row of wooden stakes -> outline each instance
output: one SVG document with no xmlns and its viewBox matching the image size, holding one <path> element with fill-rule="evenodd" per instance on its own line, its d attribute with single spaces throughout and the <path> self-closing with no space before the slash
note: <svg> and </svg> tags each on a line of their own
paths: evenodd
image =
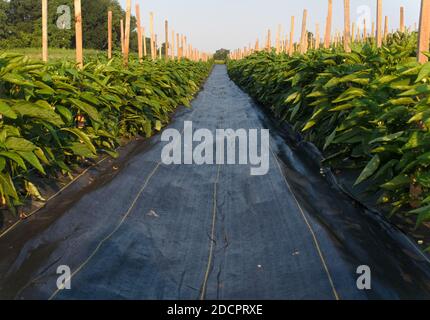
<svg viewBox="0 0 430 320">
<path fill-rule="evenodd" d="M 210 55 L 195 48 L 190 44 L 187 43 L 187 36 L 177 33 L 173 29 L 169 31 L 169 23 L 166 19 L 164 26 L 165 33 L 164 50 L 164 58 L 167 60 L 176 58 L 180 59 L 184 58 L 195 61 L 207 61 L 210 57 Z M 141 22 L 140 7 L 137 3 L 135 7 L 136 13 L 136 29 L 138 37 L 138 55 L 140 60 L 147 56 L 149 52 L 152 59 L 163 58 L 162 45 L 158 46 L 158 35 L 154 33 L 154 14 L 150 12 L 150 44 L 148 49 L 147 42 L 146 31 Z M 127 0 L 125 30 L 124 27 L 124 20 L 121 18 L 121 51 L 124 56 L 128 56 L 127 37 L 129 38 L 129 34 L 127 30 L 128 18 L 131 8 L 131 0 Z M 112 12 L 108 11 L 108 59 L 112 58 Z"/>
<path fill-rule="evenodd" d="M 284 53 L 291 55 L 297 52 L 304 54 L 310 49 L 314 49 L 336 47 L 343 46 L 346 52 L 351 52 L 351 43 L 365 41 L 369 38 L 374 38 L 377 46 L 381 47 L 389 32 L 389 18 L 385 15 L 384 28 L 382 26 L 382 0 L 377 0 L 377 21 L 372 23 L 372 28 L 369 36 L 366 20 L 363 21 L 363 30 L 355 23 L 350 23 L 350 0 L 344 0 L 344 31 L 332 34 L 333 0 L 328 0 L 328 10 L 324 38 L 321 40 L 319 23 L 315 27 L 315 35 L 310 40 L 307 25 L 308 12 L 305 8 L 303 12 L 302 27 L 299 44 L 294 41 L 295 31 L 295 17 L 291 16 L 291 28 L 289 36 L 282 36 L 282 25 L 278 26 L 276 38 L 275 50 L 277 54 Z M 418 60 L 422 63 L 428 62 L 428 58 L 422 53 L 429 50 L 430 36 L 430 0 L 421 0 L 421 10 L 419 28 Z M 267 33 L 265 45 L 261 47 L 258 37 L 253 48 L 250 44 L 246 47 L 234 50 L 230 55 L 230 58 L 235 60 L 243 58 L 257 51 L 265 50 L 270 52 L 272 49 L 271 29 Z M 406 28 L 405 23 L 405 11 L 404 7 L 400 7 L 400 22 L 398 31 L 402 32 L 411 31 L 413 28 Z M 418 29 L 415 23 L 414 30 Z"/>
<path fill-rule="evenodd" d="M 165 26 L 164 58 L 167 60 L 172 59 L 180 59 L 184 58 L 195 61 L 208 61 L 212 56 L 195 48 L 191 44 L 187 43 L 187 37 L 171 30 L 171 37 L 169 37 L 169 25 L 166 19 Z M 150 48 L 147 47 L 146 34 L 145 29 L 141 23 L 140 8 L 139 4 L 136 4 L 136 29 L 138 41 L 138 56 L 140 61 L 147 56 L 150 49 L 150 55 L 152 59 L 163 58 L 162 46 L 159 46 L 157 36 L 154 32 L 154 14 L 150 12 Z M 124 65 L 128 66 L 130 45 L 131 19 L 131 10 L 132 0 L 126 0 L 126 12 L 125 21 L 121 18 L 121 50 L 124 61 Z M 82 24 L 81 0 L 74 0 L 76 47 L 76 61 L 79 68 L 83 68 L 83 57 Z M 42 0 L 42 55 L 43 61 L 48 62 L 48 0 Z M 113 47 L 112 27 L 113 15 L 112 11 L 108 11 L 108 58 L 111 59 Z"/>
</svg>

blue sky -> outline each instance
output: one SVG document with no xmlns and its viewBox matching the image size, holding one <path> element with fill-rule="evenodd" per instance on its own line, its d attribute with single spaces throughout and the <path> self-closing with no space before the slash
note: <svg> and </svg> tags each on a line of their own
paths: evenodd
<svg viewBox="0 0 430 320">
<path fill-rule="evenodd" d="M 212 52 L 220 48 L 233 49 L 246 46 L 250 43 L 254 44 L 257 37 L 262 40 L 270 27 L 274 33 L 280 23 L 289 33 L 291 15 L 296 16 L 296 38 L 299 34 L 303 9 L 308 9 L 308 30 L 314 31 L 316 22 L 324 28 L 327 9 L 327 0 L 321 0 L 188 0 L 132 0 L 133 14 L 135 3 L 140 4 L 144 26 L 148 26 L 149 12 L 154 12 L 156 33 L 163 34 L 164 20 L 168 19 L 171 26 L 178 32 L 187 35 L 193 45 L 201 50 Z M 383 4 L 383 14 L 389 17 L 389 28 L 397 28 L 399 24 L 399 6 L 405 6 L 406 25 L 412 25 L 419 20 L 420 0 L 385 0 Z M 351 0 L 351 21 L 357 21 L 364 12 L 369 12 L 373 21 L 376 15 L 376 0 Z M 343 29 L 343 0 L 333 0 L 334 6 L 334 22 L 333 31 Z M 124 8 L 126 0 L 119 0 Z"/>
</svg>

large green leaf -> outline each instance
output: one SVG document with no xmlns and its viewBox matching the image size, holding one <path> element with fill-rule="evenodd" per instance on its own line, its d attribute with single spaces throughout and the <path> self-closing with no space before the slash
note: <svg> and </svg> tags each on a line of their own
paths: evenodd
<svg viewBox="0 0 430 320">
<path fill-rule="evenodd" d="M 18 154 L 28 162 L 35 168 L 40 172 L 43 174 L 47 174 L 46 173 L 44 169 L 39 161 L 37 157 L 33 152 L 27 151 L 18 151 Z"/>
<path fill-rule="evenodd" d="M 416 227 L 420 226 L 423 222 L 430 220 L 430 205 L 408 212 L 411 214 L 417 214 L 418 216 L 417 220 Z"/>
<path fill-rule="evenodd" d="M 380 165 L 380 157 L 377 155 L 375 155 L 367 165 L 360 175 L 356 181 L 354 185 L 357 185 L 363 182 L 373 175 L 378 169 Z"/>
<path fill-rule="evenodd" d="M 21 102 L 12 106 L 12 110 L 16 113 L 23 117 L 33 118 L 37 119 L 41 119 L 54 125 L 58 127 L 64 124 L 60 116 L 53 110 L 49 110 L 36 104 L 31 103 L 27 102 Z"/>
<path fill-rule="evenodd" d="M 80 110 L 85 113 L 93 120 L 97 122 L 101 122 L 101 119 L 99 114 L 96 108 L 80 100 L 74 98 L 70 98 L 70 101 Z"/>
<path fill-rule="evenodd" d="M 61 130 L 63 131 L 70 132 L 80 139 L 88 148 L 93 154 L 96 154 L 97 153 L 96 149 L 90 139 L 89 136 L 79 129 L 75 128 L 65 128 Z"/>
<path fill-rule="evenodd" d="M 8 150 L 19 151 L 31 152 L 35 150 L 37 147 L 31 142 L 23 138 L 13 137 L 11 137 L 6 140 L 5 145 Z"/>
<path fill-rule="evenodd" d="M 421 81 L 425 78 L 429 76 L 430 72 L 430 62 L 428 62 L 424 64 L 421 69 L 416 80 L 416 82 L 420 82 Z"/>
<path fill-rule="evenodd" d="M 0 100 L 0 114 L 8 118 L 15 119 L 17 118 L 17 115 L 12 109 L 6 102 Z"/>
<path fill-rule="evenodd" d="M 381 186 L 383 189 L 388 190 L 394 191 L 406 186 L 410 186 L 409 185 L 411 182 L 411 180 L 409 176 L 407 175 L 402 174 L 402 175 L 397 176 L 393 179 L 390 181 L 386 183 Z"/>
<path fill-rule="evenodd" d="M 403 135 L 404 133 L 404 131 L 403 131 L 388 135 L 381 137 L 377 138 L 369 142 L 369 144 L 373 144 L 381 142 L 389 142 L 397 139 Z"/>
<path fill-rule="evenodd" d="M 25 170 L 27 170 L 24 160 L 21 157 L 21 156 L 16 153 L 12 152 L 2 151 L 1 153 L 0 151 L 0 156 L 7 158 L 14 161 L 15 162 L 22 168 Z"/>
</svg>

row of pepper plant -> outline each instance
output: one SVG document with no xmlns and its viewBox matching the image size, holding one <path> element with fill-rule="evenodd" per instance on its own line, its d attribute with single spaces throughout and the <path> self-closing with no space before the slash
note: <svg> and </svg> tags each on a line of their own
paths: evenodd
<svg viewBox="0 0 430 320">
<path fill-rule="evenodd" d="M 345 53 L 342 48 L 319 49 L 291 56 L 269 52 L 258 52 L 244 59 L 228 62 L 230 77 L 270 111 L 278 120 L 287 122 L 307 140 L 318 146 L 325 156 L 324 162 L 334 168 L 346 168 L 358 170 L 355 185 L 365 183 L 380 196 L 378 204 L 389 209 L 391 214 L 400 213 L 417 217 L 417 226 L 430 219 L 430 63 L 421 65 L 416 60 L 417 33 L 396 33 L 389 36 L 380 49 L 371 42 L 353 44 L 352 53 Z"/>
<path fill-rule="evenodd" d="M 108 61 L 91 60 L 81 71 L 73 63 L 63 62 L 47 64 L 37 61 L 32 61 L 21 55 L 4 53 L 0 55 L 0 193 L 2 204 L 15 212 L 17 207 L 25 202 L 26 197 L 32 196 L 42 199 L 37 184 L 40 175 L 48 178 L 71 174 L 75 166 L 104 154 L 117 157 L 116 151 L 122 139 L 139 135 L 149 137 L 169 122 L 170 115 L 180 105 L 188 106 L 191 100 L 210 71 L 211 63 L 184 61 L 130 61 L 128 68 L 123 68 L 121 58 Z"/>
</svg>

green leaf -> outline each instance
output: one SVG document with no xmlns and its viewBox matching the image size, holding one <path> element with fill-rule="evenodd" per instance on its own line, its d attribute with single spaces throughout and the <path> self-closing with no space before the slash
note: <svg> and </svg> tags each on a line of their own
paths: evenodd
<svg viewBox="0 0 430 320">
<path fill-rule="evenodd" d="M 388 182 L 382 185 L 381 187 L 386 190 L 395 191 L 403 187 L 408 186 L 410 185 L 411 181 L 410 177 L 407 175 L 401 174 L 403 175 L 396 176 L 395 178 Z"/>
<path fill-rule="evenodd" d="M 293 101 L 298 97 L 300 93 L 299 92 L 295 92 L 291 94 L 285 99 L 284 103 L 287 104 L 288 104 Z"/>
<path fill-rule="evenodd" d="M 102 122 L 99 114 L 96 108 L 80 100 L 72 98 L 70 98 L 70 101 L 79 109 L 85 113 L 93 120 L 97 122 Z"/>
<path fill-rule="evenodd" d="M 79 156 L 87 158 L 93 158 L 97 157 L 95 155 L 90 148 L 87 147 L 87 145 L 79 143 L 73 143 L 67 148 L 71 149 L 76 156 Z"/>
<path fill-rule="evenodd" d="M 44 164 L 49 165 L 50 163 L 50 162 L 47 158 L 45 154 L 41 148 L 36 148 L 38 149 L 34 150 L 34 154 L 38 157 L 38 159 L 44 163 Z"/>
<path fill-rule="evenodd" d="M 31 103 L 27 102 L 22 102 L 24 103 L 19 103 L 13 106 L 12 107 L 13 111 L 20 115 L 20 116 L 25 117 L 40 119 L 44 120 L 58 127 L 64 125 L 64 123 L 59 115 L 53 110 L 49 110 L 36 104 Z"/>
<path fill-rule="evenodd" d="M 380 168 L 377 173 L 376 172 L 373 178 L 375 180 L 384 177 L 386 181 L 387 180 L 385 176 L 389 173 L 389 170 L 395 167 L 399 162 L 399 160 L 393 159 L 392 159 Z"/>
<path fill-rule="evenodd" d="M 17 114 L 10 108 L 8 104 L 7 104 L 3 101 L 0 100 L 0 114 L 8 118 L 15 119 L 17 118 Z"/>
<path fill-rule="evenodd" d="M 342 93 L 338 98 L 333 101 L 333 103 L 338 103 L 354 99 L 354 98 L 363 97 L 367 94 L 366 93 L 363 89 L 357 88 L 349 88 L 349 89 Z"/>
<path fill-rule="evenodd" d="M 22 86 L 35 87 L 35 85 L 31 82 L 27 80 L 18 74 L 17 74 L 10 73 L 6 74 L 1 77 L 2 79 L 3 80 L 10 83 Z"/>
<path fill-rule="evenodd" d="M 104 150 L 102 151 L 109 155 L 113 158 L 115 159 L 119 157 L 120 154 L 117 152 L 108 150 Z"/>
<path fill-rule="evenodd" d="M 28 193 L 32 196 L 38 200 L 45 202 L 46 200 L 41 195 L 37 187 L 32 183 L 28 181 L 25 182 L 25 187 Z"/>
<path fill-rule="evenodd" d="M 389 142 L 397 139 L 403 135 L 404 133 L 404 131 L 403 131 L 396 133 L 377 138 L 369 142 L 369 144 L 372 144 L 382 142 Z"/>
<path fill-rule="evenodd" d="M 430 172 L 425 172 L 427 173 L 420 173 L 417 177 L 417 182 L 423 186 L 427 188 L 430 188 Z"/>
<path fill-rule="evenodd" d="M 411 214 L 417 214 L 418 216 L 417 220 L 416 227 L 418 227 L 424 222 L 430 219 L 430 205 L 408 212 Z"/>
<path fill-rule="evenodd" d="M 1 185 L 4 192 L 9 196 L 10 196 L 16 200 L 20 199 L 19 198 L 12 180 L 9 174 L 6 174 L 0 173 L 0 185 Z"/>
<path fill-rule="evenodd" d="M 324 150 L 326 150 L 332 143 L 336 136 L 337 130 L 336 132 L 336 128 L 326 139 L 323 149 Z"/>
<path fill-rule="evenodd" d="M 368 179 L 370 177 L 376 172 L 380 165 L 380 157 L 377 155 L 375 155 L 367 165 L 357 180 L 354 185 L 357 185 Z"/>
<path fill-rule="evenodd" d="M 316 121 L 312 120 L 311 120 L 307 122 L 305 126 L 302 130 L 302 132 L 304 132 L 310 129 L 316 125 Z"/>
<path fill-rule="evenodd" d="M 2 151 L 1 153 L 0 151 L 0 156 L 5 157 L 17 163 L 22 169 L 27 170 L 27 168 L 24 161 L 18 154 L 11 152 L 6 151 Z"/>
<path fill-rule="evenodd" d="M 343 104 L 329 110 L 330 112 L 334 112 L 347 110 L 351 109 L 355 107 L 355 105 L 351 103 L 345 103 L 347 104 Z"/>
<path fill-rule="evenodd" d="M 407 143 L 403 146 L 403 150 L 415 149 L 416 148 L 426 146 L 430 144 L 430 137 L 425 135 L 423 132 L 415 131 L 413 132 L 412 132 L 409 138 Z"/>
<path fill-rule="evenodd" d="M 416 102 L 416 101 L 409 97 L 401 97 L 403 98 L 393 99 L 392 99 L 387 102 L 391 105 L 397 106 L 402 105 L 408 105 L 415 104 Z"/>
<path fill-rule="evenodd" d="M 100 103 L 100 100 L 94 95 L 91 93 L 87 92 L 83 92 L 82 94 L 81 92 L 80 98 L 81 98 L 92 104 L 97 105 L 101 104 Z"/>
<path fill-rule="evenodd" d="M 145 120 L 144 127 L 144 131 L 146 135 L 147 138 L 151 137 L 152 133 L 152 128 L 151 123 L 148 119 L 146 122 Z"/>
<path fill-rule="evenodd" d="M 28 162 L 35 168 L 40 172 L 43 174 L 47 174 L 46 173 L 44 169 L 36 156 L 33 152 L 27 151 L 18 151 L 18 154 Z"/>
<path fill-rule="evenodd" d="M 56 110 L 65 118 L 68 123 L 71 123 L 73 120 L 73 115 L 71 111 L 67 108 L 63 106 L 59 105 L 57 107 L 56 105 Z"/>
<path fill-rule="evenodd" d="M 424 64 L 421 69 L 415 82 L 417 82 L 416 83 L 421 81 L 425 78 L 430 74 L 430 62 L 428 62 Z"/>
<path fill-rule="evenodd" d="M 31 142 L 23 138 L 11 137 L 6 140 L 5 145 L 8 150 L 21 151 L 30 152 L 34 151 L 37 147 Z"/>
<path fill-rule="evenodd" d="M 60 130 L 64 131 L 69 132 L 73 134 L 79 138 L 88 148 L 93 154 L 96 154 L 97 153 L 96 149 L 88 135 L 84 133 L 84 132 L 77 128 L 65 128 Z"/>
<path fill-rule="evenodd" d="M 411 123 L 423 120 L 424 119 L 429 117 L 430 115 L 430 111 L 422 111 L 424 112 L 419 112 L 416 114 L 410 119 L 409 119 L 408 123 Z"/>
<path fill-rule="evenodd" d="M 4 157 L 0 157 L 0 172 L 1 172 L 5 169 L 6 165 L 6 159 Z"/>
</svg>

